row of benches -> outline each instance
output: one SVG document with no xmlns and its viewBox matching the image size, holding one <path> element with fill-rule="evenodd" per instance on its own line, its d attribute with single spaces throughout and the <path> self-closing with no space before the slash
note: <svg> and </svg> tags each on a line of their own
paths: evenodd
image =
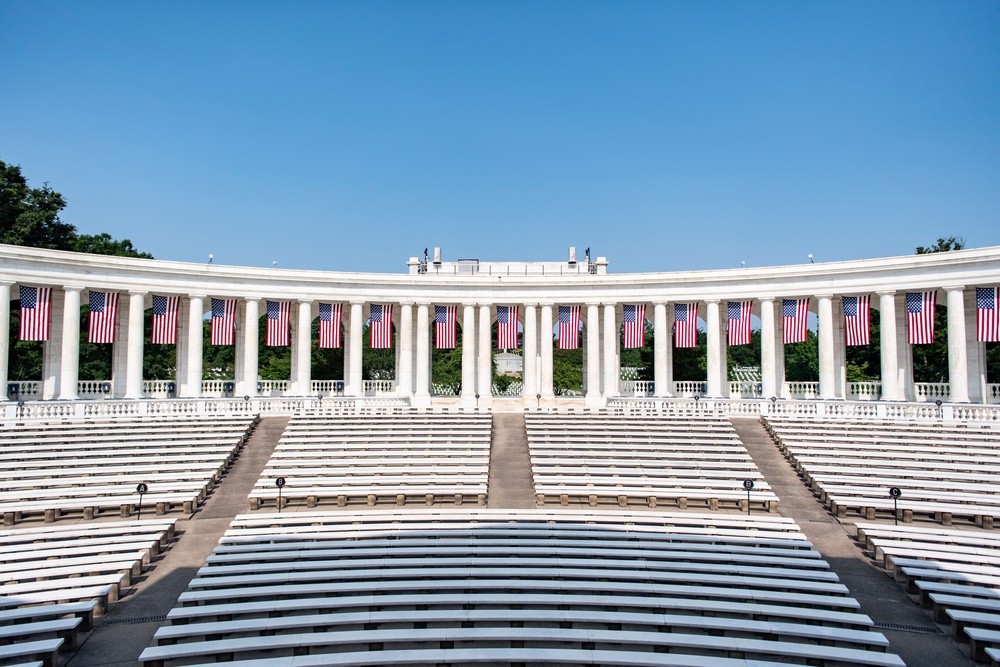
<svg viewBox="0 0 1000 667">
<path fill-rule="evenodd" d="M 841 518 L 853 509 L 870 521 L 880 514 L 898 511 L 904 521 L 911 521 L 915 512 L 949 526 L 955 518 L 964 518 L 986 528 L 992 528 L 995 517 L 1000 516 L 1000 433 L 994 430 L 944 426 L 921 426 L 879 421 L 844 423 L 822 422 L 818 423 L 769 417 L 761 419 L 778 446 L 820 498 Z M 888 493 L 893 486 L 901 491 L 901 497 L 895 502 Z"/>
<path fill-rule="evenodd" d="M 0 577 L 5 583 L 0 589 L 0 663 L 5 665 L 31 659 L 47 666 L 57 665 L 57 652 L 75 646 L 77 633 L 92 628 L 95 614 L 103 613 L 117 599 L 121 589 L 130 586 L 132 577 L 139 574 L 173 537 L 174 519 L 151 520 L 51 526 L 0 530 Z"/>
<path fill-rule="evenodd" d="M 174 421 L 85 422 L 22 426 L 0 429 L 0 509 L 6 526 L 14 525 L 26 516 L 41 515 L 45 521 L 53 521 L 66 513 L 82 513 L 85 520 L 92 520 L 102 511 L 117 510 L 122 517 L 131 516 L 141 501 L 152 511 L 163 514 L 178 506 L 189 514 L 200 503 L 237 455 L 252 430 L 255 420 L 245 417 L 214 420 L 184 418 Z M 141 498 L 137 486 L 142 483 L 147 486 Z"/>
<path fill-rule="evenodd" d="M 976 661 L 1000 664 L 1000 536 L 984 532 L 932 529 L 910 526 L 894 526 L 862 523 L 857 525 L 859 542 L 907 587 L 909 593 L 917 595 L 921 604 L 934 610 L 935 621 L 950 625 L 955 639 L 969 644 L 970 654 Z"/>
<path fill-rule="evenodd" d="M 491 432 L 490 415 L 391 414 L 368 418 L 340 417 L 303 412 L 292 417 L 250 497 L 252 508 L 279 502 L 304 502 L 309 508 L 328 501 L 343 506 L 360 503 L 371 506 L 387 501 L 399 505 L 415 502 L 428 505 L 443 502 L 484 504 L 486 499 Z M 275 482 L 279 477 L 286 481 L 280 492 Z"/>
<path fill-rule="evenodd" d="M 702 504 L 714 510 L 723 505 L 737 506 L 746 511 L 748 502 L 775 512 L 778 499 L 762 476 L 729 422 L 723 417 L 707 415 L 666 420 L 654 417 L 625 417 L 609 415 L 569 416 L 556 413 L 525 414 L 528 443 L 537 502 L 584 503 L 592 506 L 609 501 L 623 506 L 642 504 L 655 507 L 667 502 L 685 510 L 690 503 Z M 749 496 L 744 486 L 746 480 L 753 481 L 754 489 Z"/>
<path fill-rule="evenodd" d="M 255 514 L 238 516 L 140 658 L 145 666 L 205 664 L 224 659 L 239 665 L 332 665 L 489 663 L 663 665 L 707 665 L 850 664 L 892 667 L 904 664 L 886 650 L 888 643 L 791 520 L 718 514 L 617 512 L 593 510 L 442 510 L 384 510 Z"/>
</svg>

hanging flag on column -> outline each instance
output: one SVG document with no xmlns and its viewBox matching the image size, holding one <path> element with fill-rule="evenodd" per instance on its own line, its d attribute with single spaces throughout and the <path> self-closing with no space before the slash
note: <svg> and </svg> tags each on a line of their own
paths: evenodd
<svg viewBox="0 0 1000 667">
<path fill-rule="evenodd" d="M 729 346 L 740 345 L 746 345 L 751 343 L 751 320 L 753 301 L 734 302 L 730 301 L 727 304 L 727 343 Z"/>
<path fill-rule="evenodd" d="M 846 296 L 842 298 L 846 336 L 846 346 L 861 346 L 870 344 L 870 295 L 861 296 Z"/>
<path fill-rule="evenodd" d="M 342 304 L 319 303 L 319 348 L 324 349 L 333 349 L 341 347 L 341 330 Z"/>
<path fill-rule="evenodd" d="M 211 298 L 211 327 L 210 344 L 215 345 L 235 345 L 236 299 L 221 299 Z"/>
<path fill-rule="evenodd" d="M 457 306 L 454 305 L 450 306 L 435 306 L 435 349 L 455 349 L 457 342 L 456 328 L 457 314 Z"/>
<path fill-rule="evenodd" d="M 792 343 L 803 342 L 807 340 L 808 315 L 809 311 L 809 298 L 802 299 L 782 299 L 783 343 Z"/>
<path fill-rule="evenodd" d="M 1000 307 L 1000 290 L 996 287 L 976 288 L 977 314 L 977 342 L 1000 342 L 1000 317 L 998 317 L 998 307 Z"/>
<path fill-rule="evenodd" d="M 645 304 L 623 304 L 623 311 L 624 348 L 640 348 L 644 346 L 645 319 Z"/>
<path fill-rule="evenodd" d="M 694 348 L 697 344 L 697 333 L 698 303 L 675 303 L 674 326 L 674 346 L 677 348 Z"/>
<path fill-rule="evenodd" d="M 47 341 L 49 337 L 49 328 L 51 304 L 51 296 L 52 288 L 41 288 L 20 286 L 20 328 L 19 339 L 23 341 Z"/>
<path fill-rule="evenodd" d="M 936 305 L 936 290 L 925 292 L 912 293 L 908 292 L 905 295 L 907 319 L 908 344 L 928 344 L 934 342 L 934 324 Z"/>
<path fill-rule="evenodd" d="M 90 291 L 89 298 L 88 335 L 88 343 L 114 343 L 117 315 L 118 293 Z"/>
<path fill-rule="evenodd" d="M 386 349 L 392 347 L 392 306 L 389 304 L 371 304 L 369 317 L 370 323 L 370 347 L 373 349 Z"/>
<path fill-rule="evenodd" d="M 151 344 L 176 344 L 176 335 L 177 329 L 179 296 L 163 296 L 153 294 L 152 299 L 152 319 Z"/>
<path fill-rule="evenodd" d="M 574 306 L 558 306 L 558 349 L 579 349 L 580 315 L 581 307 L 578 305 Z"/>
<path fill-rule="evenodd" d="M 281 302 L 266 301 L 266 317 L 267 321 L 265 346 L 289 346 L 290 302 L 285 301 Z"/>
<path fill-rule="evenodd" d="M 498 337 L 497 344 L 498 349 L 518 349 L 519 345 L 518 332 L 518 306 L 497 306 Z"/>
</svg>

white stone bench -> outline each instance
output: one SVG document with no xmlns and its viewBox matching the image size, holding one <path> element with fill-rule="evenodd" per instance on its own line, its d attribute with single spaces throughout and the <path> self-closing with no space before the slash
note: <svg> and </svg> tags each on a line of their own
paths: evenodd
<svg viewBox="0 0 1000 667">
<path fill-rule="evenodd" d="M 972 659 L 978 662 L 986 662 L 989 658 L 986 652 L 986 648 L 995 648 L 995 645 L 1000 645 L 1000 630 L 996 630 L 985 628 L 972 627 L 966 626 L 963 631 L 969 640 L 969 649 Z"/>
<path fill-rule="evenodd" d="M 43 665 L 47 667 L 55 667 L 57 658 L 57 654 L 64 642 L 62 638 L 21 642 L 0 646 L 0 661 L 8 662 L 20 658 L 41 658 L 39 662 L 33 663 Z"/>
</svg>

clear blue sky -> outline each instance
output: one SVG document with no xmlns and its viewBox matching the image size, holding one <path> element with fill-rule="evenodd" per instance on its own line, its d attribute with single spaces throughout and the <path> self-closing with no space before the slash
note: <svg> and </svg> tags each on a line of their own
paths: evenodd
<svg viewBox="0 0 1000 667">
<path fill-rule="evenodd" d="M 397 272 L 426 246 L 443 246 L 446 259 L 521 260 L 563 259 L 570 244 L 608 256 L 614 273 L 801 263 L 811 251 L 819 261 L 907 254 L 941 236 L 962 235 L 970 247 L 1000 245 L 1000 2 L 293 2 L 50 2 L 3 0 L 0 12 L 0 160 L 20 164 L 33 185 L 47 181 L 69 200 L 63 218 L 87 233 L 107 232 L 161 258 L 249 265 Z"/>
</svg>

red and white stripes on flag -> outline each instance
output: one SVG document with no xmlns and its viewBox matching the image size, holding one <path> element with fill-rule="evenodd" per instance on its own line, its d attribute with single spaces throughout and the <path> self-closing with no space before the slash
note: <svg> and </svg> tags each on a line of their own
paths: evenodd
<svg viewBox="0 0 1000 667">
<path fill-rule="evenodd" d="M 392 347 L 392 306 L 389 304 L 371 304 L 369 317 L 370 325 L 370 347 L 373 349 L 387 349 Z"/>
<path fill-rule="evenodd" d="M 977 320 L 977 342 L 1000 342 L 1000 292 L 1000 288 L 991 287 L 989 288 L 976 288 Z"/>
<path fill-rule="evenodd" d="M 211 298 L 211 321 L 210 344 L 215 345 L 233 345 L 235 341 L 236 299 L 221 299 Z"/>
<path fill-rule="evenodd" d="M 117 319 L 118 293 L 89 291 L 88 343 L 114 343 L 115 335 L 115 328 Z"/>
<path fill-rule="evenodd" d="M 727 344 L 730 346 L 751 344 L 751 318 L 753 305 L 752 301 L 733 302 L 729 301 L 727 304 Z"/>
<path fill-rule="evenodd" d="M 341 330 L 342 304 L 319 303 L 319 325 L 318 330 L 319 348 L 324 349 L 335 349 L 341 347 Z"/>
<path fill-rule="evenodd" d="M 176 344 L 179 297 L 175 296 L 163 296 L 153 294 L 152 299 L 152 326 L 150 344 Z"/>
<path fill-rule="evenodd" d="M 266 333 L 265 346 L 288 346 L 290 338 L 289 332 L 290 322 L 290 302 L 285 301 L 281 302 L 266 301 Z"/>
<path fill-rule="evenodd" d="M 624 348 L 639 348 L 644 347 L 645 319 L 645 304 L 623 304 L 623 320 Z"/>
<path fill-rule="evenodd" d="M 20 326 L 19 339 L 23 341 L 48 341 L 49 334 L 52 288 L 41 288 L 20 286 Z"/>
<path fill-rule="evenodd" d="M 567 350 L 579 348 L 580 316 L 581 307 L 578 305 L 573 306 L 558 306 L 558 349 Z"/>
<path fill-rule="evenodd" d="M 457 322 L 457 305 L 445 306 L 439 306 L 435 305 L 435 349 L 454 349 L 457 344 L 456 324 Z"/>
<path fill-rule="evenodd" d="M 905 298 L 907 318 L 907 339 L 909 344 L 926 344 L 933 343 L 936 305 L 936 290 L 926 292 L 906 293 Z"/>
<path fill-rule="evenodd" d="M 698 303 L 676 303 L 674 310 L 674 344 L 675 348 L 694 348 L 697 344 L 697 333 Z"/>
<path fill-rule="evenodd" d="M 846 339 L 846 346 L 861 346 L 870 344 L 870 295 L 846 296 L 842 298 Z"/>
<path fill-rule="evenodd" d="M 497 321 L 498 325 L 497 344 L 498 349 L 519 349 L 518 322 L 518 306 L 497 306 Z"/>
<path fill-rule="evenodd" d="M 809 298 L 802 299 L 782 299 L 783 339 L 784 344 L 802 342 L 807 340 L 808 315 L 809 311 Z"/>
</svg>

